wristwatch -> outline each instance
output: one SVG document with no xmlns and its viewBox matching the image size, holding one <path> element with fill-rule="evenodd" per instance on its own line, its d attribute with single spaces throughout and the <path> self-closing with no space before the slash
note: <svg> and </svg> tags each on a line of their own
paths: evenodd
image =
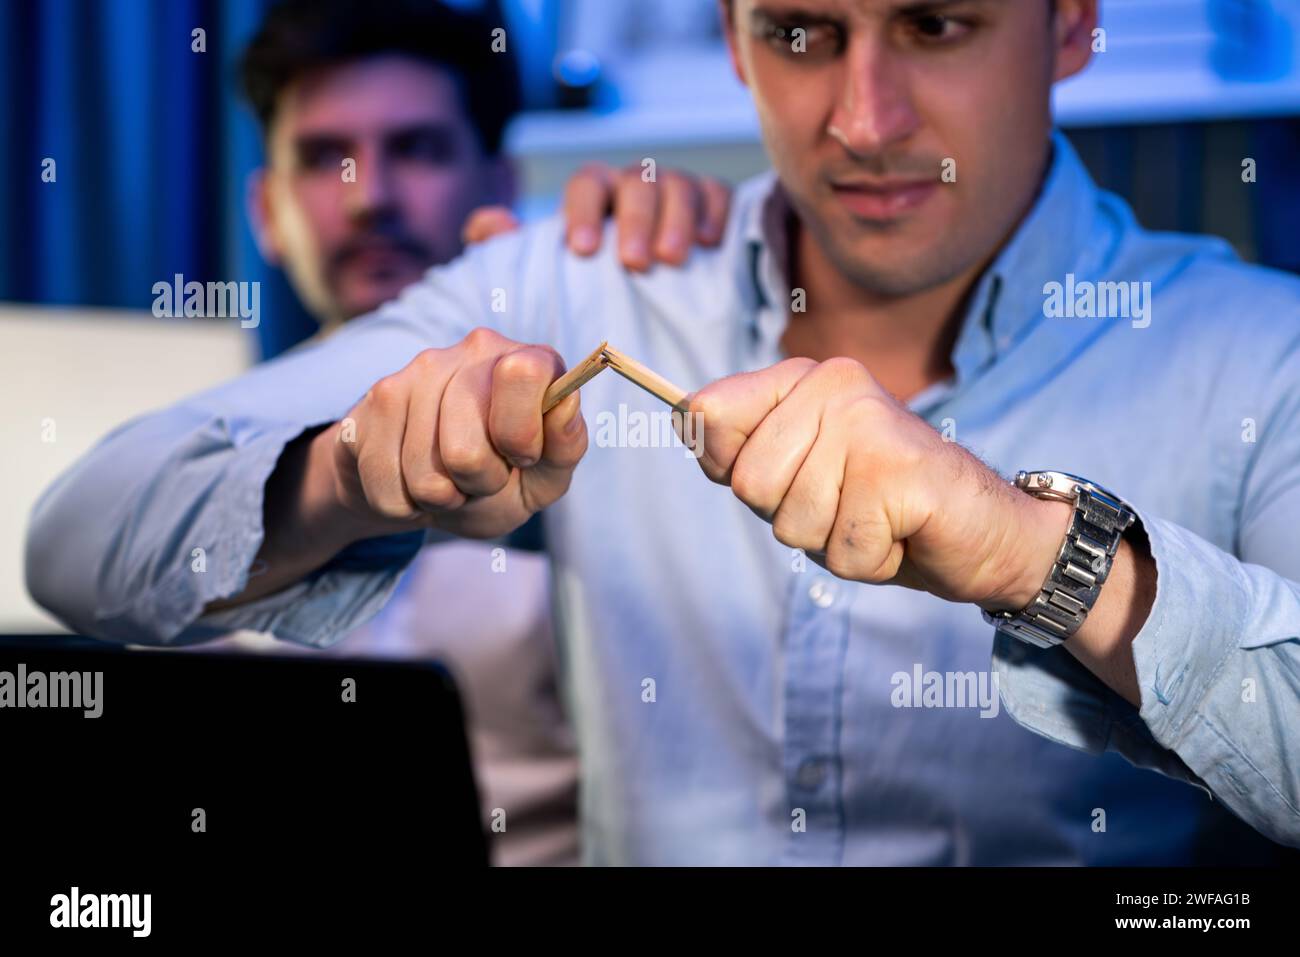
<svg viewBox="0 0 1300 957">
<path fill-rule="evenodd" d="M 982 611 L 984 619 L 999 630 L 1038 647 L 1052 647 L 1063 643 L 1079 629 L 1096 601 L 1107 578 L 1122 537 L 1136 519 L 1135 511 L 1122 499 L 1105 488 L 1078 476 L 1058 471 L 1021 471 L 1014 478 L 1015 487 L 1039 498 L 1050 498 L 1072 503 L 1075 509 L 1063 543 L 1040 593 L 1021 611 Z"/>
</svg>

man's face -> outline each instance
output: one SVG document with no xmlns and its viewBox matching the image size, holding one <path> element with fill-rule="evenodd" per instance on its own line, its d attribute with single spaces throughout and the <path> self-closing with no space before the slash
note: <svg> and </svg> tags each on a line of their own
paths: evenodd
<svg viewBox="0 0 1300 957">
<path fill-rule="evenodd" d="M 297 80 L 282 95 L 269 135 L 267 171 L 255 185 L 254 218 L 265 255 L 285 267 L 296 290 L 312 313 L 329 322 L 349 319 L 370 311 L 390 299 L 432 265 L 450 260 L 460 251 L 460 229 L 469 211 L 481 204 L 509 201 L 509 176 L 503 160 L 487 160 L 465 112 L 454 75 L 430 63 L 398 55 L 383 55 L 324 69 Z"/>
<path fill-rule="evenodd" d="M 1077 71 L 1087 62 L 1096 0 L 1061 0 L 1055 18 L 1045 0 L 734 0 L 729 37 L 736 68 L 754 96 L 768 152 L 801 221 L 836 269 L 861 287 L 883 296 L 906 296 L 934 287 L 984 264 L 1032 203 L 1048 153 L 1052 80 Z"/>
</svg>

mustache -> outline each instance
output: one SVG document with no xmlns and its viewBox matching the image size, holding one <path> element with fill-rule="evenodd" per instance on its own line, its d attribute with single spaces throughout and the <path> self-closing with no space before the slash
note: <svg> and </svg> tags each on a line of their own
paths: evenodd
<svg viewBox="0 0 1300 957">
<path fill-rule="evenodd" d="M 384 228 L 371 230 L 348 239 L 332 252 L 329 258 L 329 267 L 331 272 L 362 253 L 377 246 L 389 247 L 417 259 L 423 263 L 431 263 L 433 259 L 432 251 L 422 242 L 399 228 Z"/>
</svg>

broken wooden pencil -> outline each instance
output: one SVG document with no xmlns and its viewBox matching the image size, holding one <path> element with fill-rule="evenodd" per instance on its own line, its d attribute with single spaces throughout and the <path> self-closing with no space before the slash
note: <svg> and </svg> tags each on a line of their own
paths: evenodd
<svg viewBox="0 0 1300 957">
<path fill-rule="evenodd" d="M 689 411 L 688 393 L 662 377 L 645 366 L 606 344 L 603 351 L 606 364 L 613 370 L 678 411 L 686 415 Z"/>
<path fill-rule="evenodd" d="M 542 413 L 548 412 L 568 395 L 608 367 L 683 414 L 689 411 L 688 393 L 603 341 L 600 346 L 574 368 L 553 382 L 544 395 Z"/>
</svg>

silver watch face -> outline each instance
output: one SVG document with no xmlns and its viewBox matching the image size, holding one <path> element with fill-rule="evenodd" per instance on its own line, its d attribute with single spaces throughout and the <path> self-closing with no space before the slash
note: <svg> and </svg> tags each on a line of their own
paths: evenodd
<svg viewBox="0 0 1300 957">
<path fill-rule="evenodd" d="M 1104 487 L 1083 477 L 1062 471 L 1046 470 L 1026 471 L 1022 470 L 1017 473 L 1015 485 L 1030 494 L 1043 498 L 1051 498 L 1069 502 L 1075 501 L 1077 497 L 1076 488 L 1081 487 L 1122 507 L 1129 508 L 1124 501 Z"/>
</svg>

